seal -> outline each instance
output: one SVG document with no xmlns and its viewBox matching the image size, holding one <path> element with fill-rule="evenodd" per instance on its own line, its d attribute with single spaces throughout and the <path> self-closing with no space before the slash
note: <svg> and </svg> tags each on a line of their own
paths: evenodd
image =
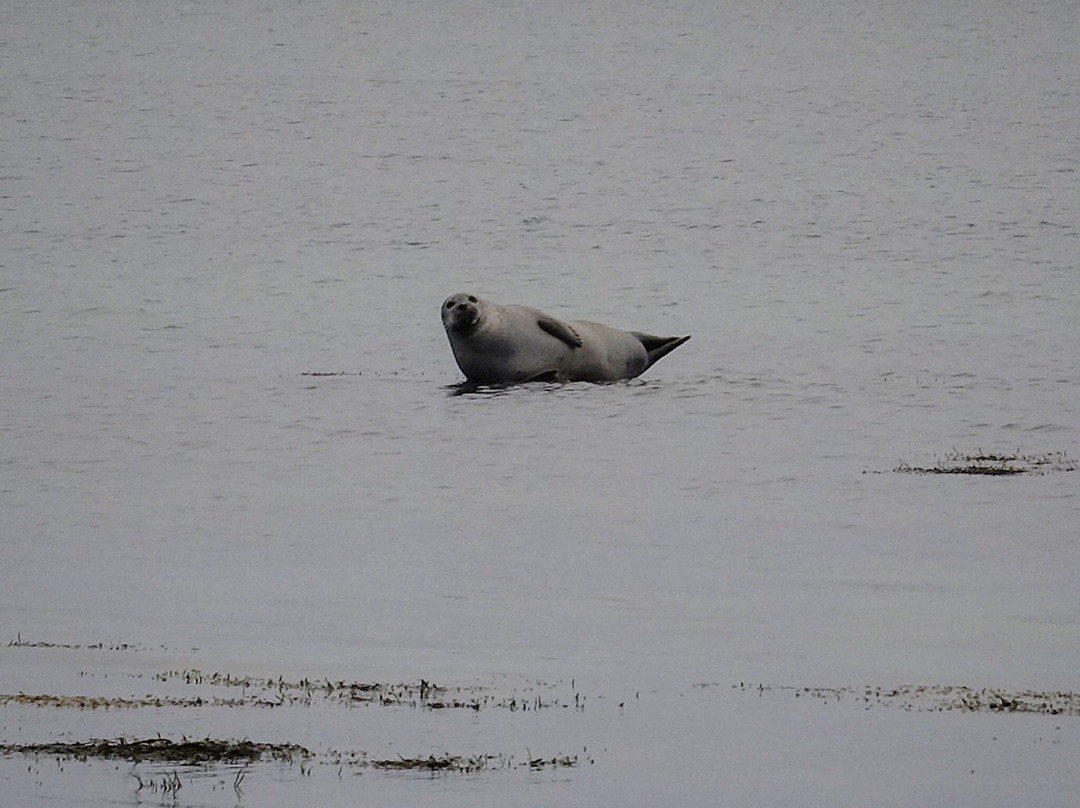
<svg viewBox="0 0 1080 808">
<path fill-rule="evenodd" d="M 590 321 L 563 321 L 529 306 L 496 304 L 465 293 L 448 296 L 441 307 L 442 319 L 456 362 L 469 381 L 478 384 L 508 384 L 531 381 L 567 382 L 572 381 L 607 382 L 637 377 L 670 352 L 689 340 L 690 336 L 660 337 L 638 332 L 620 330 Z"/>
</svg>

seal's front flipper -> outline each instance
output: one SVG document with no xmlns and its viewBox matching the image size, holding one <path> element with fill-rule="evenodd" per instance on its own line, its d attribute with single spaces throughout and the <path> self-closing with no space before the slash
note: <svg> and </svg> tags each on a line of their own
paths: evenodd
<svg viewBox="0 0 1080 808">
<path fill-rule="evenodd" d="M 690 339 L 689 335 L 681 337 L 659 337 L 638 332 L 631 332 L 642 344 L 645 348 L 648 356 L 648 362 L 646 369 L 652 366 L 657 361 Z"/>
<path fill-rule="evenodd" d="M 545 314 L 541 314 L 537 323 L 542 330 L 562 341 L 572 348 L 578 348 L 582 346 L 582 340 L 575 330 L 570 325 Z"/>
</svg>

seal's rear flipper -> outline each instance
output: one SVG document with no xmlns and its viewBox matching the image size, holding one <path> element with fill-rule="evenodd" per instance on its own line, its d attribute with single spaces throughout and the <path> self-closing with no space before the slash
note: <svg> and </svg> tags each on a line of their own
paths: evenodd
<svg viewBox="0 0 1080 808">
<path fill-rule="evenodd" d="M 675 349 L 690 339 L 690 335 L 679 337 L 659 337 L 639 332 L 631 332 L 642 344 L 646 349 L 648 357 L 648 362 L 646 369 Z"/>
</svg>

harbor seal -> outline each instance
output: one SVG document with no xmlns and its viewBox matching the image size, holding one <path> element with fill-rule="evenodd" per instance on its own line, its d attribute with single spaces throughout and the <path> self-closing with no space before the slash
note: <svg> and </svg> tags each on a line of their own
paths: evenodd
<svg viewBox="0 0 1080 808">
<path fill-rule="evenodd" d="M 534 308 L 520 305 L 501 305 L 461 292 L 446 299 L 441 308 L 442 320 L 457 364 L 470 382 L 480 384 L 507 384 L 530 381 L 566 382 L 571 381 L 605 382 L 637 377 L 664 356 L 687 341 L 691 336 L 659 337 L 638 332 L 623 331 L 590 321 L 562 321 Z"/>
</svg>

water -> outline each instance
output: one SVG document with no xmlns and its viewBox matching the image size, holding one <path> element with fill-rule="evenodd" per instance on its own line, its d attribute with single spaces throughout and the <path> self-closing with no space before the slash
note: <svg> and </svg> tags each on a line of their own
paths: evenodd
<svg viewBox="0 0 1080 808">
<path fill-rule="evenodd" d="M 246 775 L 243 799 L 253 803 L 574 804 L 1066 804 L 1078 786 L 1076 717 L 969 714 L 792 698 L 776 688 L 917 685 L 1077 691 L 1080 666 L 1076 474 L 999 477 L 894 474 L 900 463 L 929 467 L 952 451 L 1080 455 L 1077 140 L 1076 18 L 1070 4 L 816 4 L 570 4 L 189 2 L 136 4 L 100 2 L 7 4 L 2 12 L 0 155 L 0 498 L 2 535 L 0 693 L 126 696 L 173 692 L 153 675 L 182 668 L 255 676 L 480 686 L 500 698 L 539 686 L 565 706 L 586 695 L 589 707 L 532 713 L 306 708 L 76 710 L 11 702 L 0 706 L 0 744 L 158 735 L 286 740 L 326 753 L 578 755 L 577 767 L 435 776 L 264 766 Z M 455 290 L 692 340 L 636 381 L 612 385 L 529 386 L 462 396 L 437 308 Z M 68 762 L 63 771 L 0 757 L 0 790 L 20 804 L 108 805 L 141 799 L 125 764 Z M 179 804 L 235 804 L 232 776 L 186 773 Z"/>
</svg>

